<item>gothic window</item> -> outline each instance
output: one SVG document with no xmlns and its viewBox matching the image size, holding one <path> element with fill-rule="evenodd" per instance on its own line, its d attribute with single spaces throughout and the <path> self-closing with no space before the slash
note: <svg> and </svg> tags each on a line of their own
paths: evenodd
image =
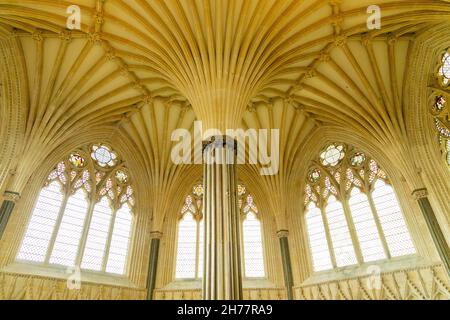
<svg viewBox="0 0 450 320">
<path fill-rule="evenodd" d="M 204 190 L 202 184 L 198 184 L 193 187 L 192 193 L 187 196 L 179 217 L 178 227 L 176 269 L 175 276 L 178 279 L 201 279 L 203 272 L 204 243 L 203 202 L 203 194 Z M 264 256 L 259 212 L 252 196 L 248 194 L 244 186 L 238 184 L 238 204 L 241 211 L 241 231 L 244 261 L 243 265 L 245 278 L 258 278 L 265 277 Z"/>
<path fill-rule="evenodd" d="M 445 151 L 447 164 L 450 166 L 450 140 L 446 140 L 444 146 L 445 144 Z"/>
<path fill-rule="evenodd" d="M 406 225 L 395 193 L 386 174 L 379 166 L 377 162 L 366 154 L 350 146 L 335 143 L 326 147 L 313 162 L 308 175 L 305 191 L 305 217 L 314 272 L 321 271 L 401 256 L 415 254 L 415 249 Z"/>
<path fill-rule="evenodd" d="M 124 275 L 126 271 L 127 258 L 132 228 L 133 212 L 135 201 L 128 171 L 119 160 L 117 154 L 109 147 L 105 145 L 95 145 L 75 151 L 57 165 L 48 177 L 40 193 L 34 208 L 17 256 L 17 260 L 68 267 L 79 266 L 84 270 L 95 271 Z"/>
<path fill-rule="evenodd" d="M 448 102 L 450 98 L 450 48 L 444 52 L 439 61 L 439 66 L 437 74 L 437 84 L 432 86 L 431 85 L 430 111 L 434 119 L 434 122 L 442 155 L 442 157 L 446 164 L 450 166 L 450 126 Z"/>
<path fill-rule="evenodd" d="M 245 199 L 241 209 L 243 219 L 242 226 L 243 252 L 244 256 L 244 274 L 246 278 L 261 278 L 265 277 L 264 258 L 263 245 L 262 241 L 261 226 L 258 209 L 254 203 L 253 196 L 243 193 L 239 195 Z M 244 191 L 245 187 L 240 190 Z"/>
<path fill-rule="evenodd" d="M 180 218 L 178 225 L 178 240 L 177 249 L 176 272 L 176 279 L 197 279 L 202 277 L 203 267 L 202 269 L 203 261 L 203 213 L 202 209 L 203 189 L 203 185 L 198 185 L 193 188 L 192 194 L 188 195 L 185 200 L 185 203 L 181 211 Z"/>
<path fill-rule="evenodd" d="M 443 54 L 442 58 L 441 63 L 439 70 L 438 75 L 443 86 L 447 86 L 450 82 L 450 49 L 449 49 Z"/>
</svg>

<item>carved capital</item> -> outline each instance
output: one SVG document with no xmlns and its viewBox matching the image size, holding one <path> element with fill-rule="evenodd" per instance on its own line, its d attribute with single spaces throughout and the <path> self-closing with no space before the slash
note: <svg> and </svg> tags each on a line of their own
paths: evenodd
<svg viewBox="0 0 450 320">
<path fill-rule="evenodd" d="M 277 237 L 280 238 L 287 238 L 289 235 L 289 231 L 287 230 L 281 230 L 277 231 Z"/>
<path fill-rule="evenodd" d="M 5 191 L 4 195 L 4 199 L 8 201 L 10 201 L 16 203 L 20 198 L 20 194 L 16 192 L 10 191 Z"/>
<path fill-rule="evenodd" d="M 161 239 L 163 235 L 163 233 L 158 231 L 154 231 L 150 232 L 150 238 L 153 239 Z"/>
<path fill-rule="evenodd" d="M 417 189 L 412 192 L 412 194 L 415 200 L 420 200 L 418 199 L 426 198 L 428 195 L 427 189 L 425 188 L 420 188 L 422 189 Z"/>
<path fill-rule="evenodd" d="M 212 149 L 225 148 L 227 148 L 233 151 L 237 152 L 237 141 L 231 137 L 225 135 L 223 136 L 213 136 L 208 139 L 210 140 L 203 141 L 203 152 L 208 151 Z"/>
</svg>

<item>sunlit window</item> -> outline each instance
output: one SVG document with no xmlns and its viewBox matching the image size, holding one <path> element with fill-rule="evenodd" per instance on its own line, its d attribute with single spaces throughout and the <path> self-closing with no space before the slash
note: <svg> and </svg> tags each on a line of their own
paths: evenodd
<svg viewBox="0 0 450 320">
<path fill-rule="evenodd" d="M 445 144 L 446 154 L 446 156 L 447 164 L 450 165 L 450 140 L 447 140 Z"/>
<path fill-rule="evenodd" d="M 313 264 L 314 270 L 319 271 L 330 269 L 332 268 L 330 253 L 326 237 L 326 235 L 321 211 L 312 201 L 307 209 L 306 221 L 308 232 L 310 248 L 312 255 Z"/>
<path fill-rule="evenodd" d="M 198 279 L 202 277 L 203 269 L 203 245 L 204 241 L 202 203 L 203 195 L 203 185 L 196 185 L 193 189 L 192 194 L 187 196 L 181 212 L 180 219 L 178 223 L 177 259 L 176 262 L 176 279 Z"/>
<path fill-rule="evenodd" d="M 332 243 L 336 259 L 336 263 L 338 267 L 355 264 L 357 262 L 347 222 L 342 204 L 333 196 L 331 196 L 325 209 Z"/>
<path fill-rule="evenodd" d="M 246 202 L 242 210 L 244 215 L 244 220 L 242 226 L 243 247 L 244 259 L 244 273 L 246 278 L 261 278 L 265 276 L 264 258 L 261 229 L 261 224 L 258 217 L 258 209 L 255 204 L 252 196 L 248 195 L 246 198 Z"/>
<path fill-rule="evenodd" d="M 109 147 L 102 145 L 95 145 L 90 148 L 82 149 L 75 151 L 58 164 L 48 177 L 44 187 L 40 193 L 33 211 L 17 256 L 17 260 L 68 267 L 79 266 L 85 270 L 113 273 L 122 275 L 126 273 L 127 254 L 130 241 L 132 224 L 132 209 L 134 205 L 133 189 L 129 183 L 130 179 L 126 169 L 119 163 L 117 155 Z"/>
<path fill-rule="evenodd" d="M 449 84 L 450 82 L 450 50 L 444 54 L 442 58 L 442 62 L 439 70 L 439 74 L 441 77 L 442 84 L 445 86 Z"/>
<path fill-rule="evenodd" d="M 375 160 L 369 157 L 364 153 L 344 144 L 332 144 L 322 151 L 308 173 L 305 191 L 305 216 L 313 267 L 314 271 L 321 271 L 412 254 L 416 252 L 402 214 L 398 200 L 386 174 L 379 166 Z"/>
<path fill-rule="evenodd" d="M 449 109 L 448 101 L 450 101 L 450 47 L 443 54 L 439 56 L 439 70 L 437 74 L 438 83 L 430 86 L 432 93 L 430 103 L 430 112 L 434 119 L 435 128 L 437 133 L 442 157 L 446 164 L 450 167 L 450 130 Z"/>
<path fill-rule="evenodd" d="M 380 260 L 386 258 L 380 237 L 367 195 L 357 188 L 353 188 L 349 202 L 350 210 L 361 250 L 362 255 L 365 262 Z M 390 214 L 395 214 L 395 212 L 390 212 Z"/>
<path fill-rule="evenodd" d="M 177 264 L 176 271 L 176 278 L 195 278 L 200 276 L 197 272 L 198 265 L 198 250 L 197 246 L 198 242 L 198 232 L 199 234 L 198 222 L 191 213 L 186 213 L 179 223 L 178 230 Z"/>
<path fill-rule="evenodd" d="M 202 207 L 203 203 L 203 194 L 204 190 L 202 185 L 199 184 L 193 187 L 192 193 L 187 196 L 181 212 L 178 224 L 177 253 L 175 278 L 180 279 L 200 279 L 203 275 L 204 245 L 204 226 L 203 211 Z M 258 208 L 255 204 L 252 196 L 248 194 L 246 189 L 243 185 L 238 185 L 238 205 L 241 211 L 242 221 L 242 230 L 241 234 L 243 247 L 242 249 L 244 274 L 246 278 L 260 278 L 265 277 L 265 272 L 262 231 Z"/>
</svg>

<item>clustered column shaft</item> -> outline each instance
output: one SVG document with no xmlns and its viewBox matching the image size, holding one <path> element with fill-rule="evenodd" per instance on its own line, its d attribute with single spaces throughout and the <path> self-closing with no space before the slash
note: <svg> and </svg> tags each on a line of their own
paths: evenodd
<svg viewBox="0 0 450 320">
<path fill-rule="evenodd" d="M 235 140 L 229 137 L 215 136 L 203 144 L 204 176 L 204 196 L 205 232 L 204 253 L 203 300 L 242 300 L 242 282 L 239 216 L 237 193 L 236 161 L 237 153 Z"/>
</svg>

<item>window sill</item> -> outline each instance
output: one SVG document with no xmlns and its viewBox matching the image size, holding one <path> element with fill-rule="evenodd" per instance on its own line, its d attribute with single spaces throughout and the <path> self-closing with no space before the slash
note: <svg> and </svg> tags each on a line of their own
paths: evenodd
<svg viewBox="0 0 450 320">
<path fill-rule="evenodd" d="M 316 272 L 302 283 L 302 286 L 307 285 L 311 285 L 331 281 L 336 281 L 349 279 L 366 276 L 373 274 L 375 270 L 370 268 L 374 266 L 380 268 L 380 272 L 384 273 L 396 271 L 403 269 L 408 269 L 413 267 L 428 266 L 430 261 L 419 256 L 415 255 L 393 258 L 389 260 L 385 260 L 363 263 L 365 264 L 336 268 L 337 269 Z"/>
<path fill-rule="evenodd" d="M 202 287 L 202 280 L 200 279 L 192 280 L 194 279 L 176 279 L 164 287 L 158 290 L 200 290 Z M 258 289 L 279 288 L 273 283 L 265 278 L 255 278 L 251 279 L 243 279 L 243 289 Z"/>
<path fill-rule="evenodd" d="M 45 265 L 30 263 L 16 262 L 2 268 L 0 272 L 22 275 L 38 276 L 41 277 L 54 279 L 67 280 L 70 275 L 73 274 L 73 268 L 69 268 L 60 266 Z M 81 270 L 81 279 L 82 283 L 87 283 L 120 287 L 137 288 L 137 286 L 128 280 L 127 276 L 123 276 L 92 271 Z"/>
</svg>

